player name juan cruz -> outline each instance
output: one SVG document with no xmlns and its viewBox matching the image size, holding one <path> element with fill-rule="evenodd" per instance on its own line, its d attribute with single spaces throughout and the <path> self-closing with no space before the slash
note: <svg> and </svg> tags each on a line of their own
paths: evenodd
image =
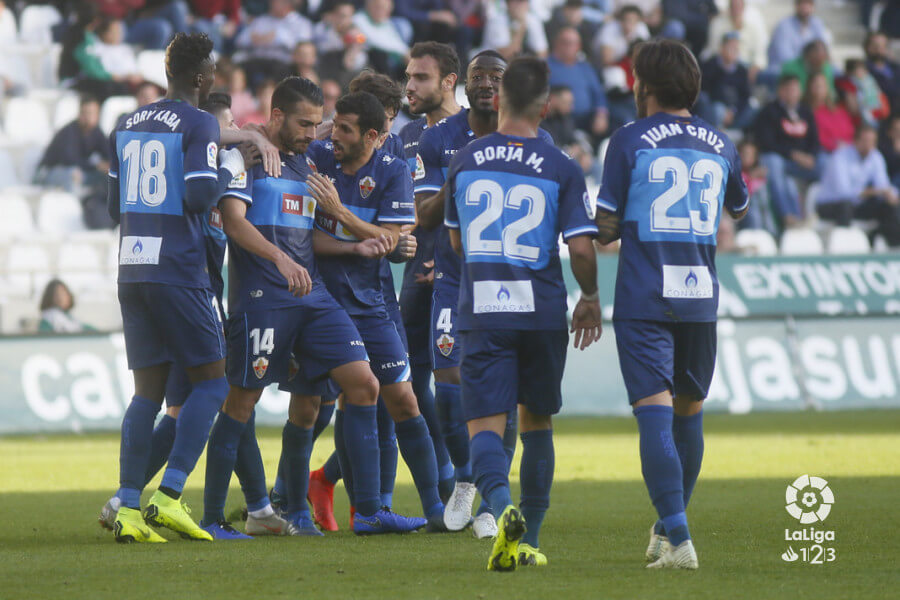
<svg viewBox="0 0 900 600">
<path fill-rule="evenodd" d="M 523 148 L 520 146 L 507 146 L 488 146 L 473 153 L 473 157 L 477 165 L 481 165 L 487 161 L 498 161 L 502 160 L 508 162 L 516 161 L 523 162 Z M 524 161 L 526 166 L 530 166 L 538 173 L 542 173 L 541 165 L 544 159 L 535 152 L 531 152 L 528 158 Z"/>
<path fill-rule="evenodd" d="M 177 129 L 180 124 L 180 118 L 177 113 L 169 110 L 143 110 L 134 114 L 126 120 L 125 127 L 130 128 L 138 124 L 151 119 L 163 123 L 172 129 L 173 131 Z"/>
<path fill-rule="evenodd" d="M 785 541 L 812 541 L 816 543 L 821 543 L 824 541 L 835 541 L 835 532 L 832 530 L 818 530 L 814 528 L 807 528 L 809 529 L 795 530 L 791 530 L 785 529 Z"/>
<path fill-rule="evenodd" d="M 724 147 L 724 140 L 715 132 L 702 127 L 696 127 L 690 124 L 683 127 L 677 123 L 661 124 L 649 129 L 640 137 L 654 148 L 657 148 L 657 143 L 668 137 L 679 135 L 686 133 L 712 146 L 716 153 L 720 153 Z"/>
</svg>

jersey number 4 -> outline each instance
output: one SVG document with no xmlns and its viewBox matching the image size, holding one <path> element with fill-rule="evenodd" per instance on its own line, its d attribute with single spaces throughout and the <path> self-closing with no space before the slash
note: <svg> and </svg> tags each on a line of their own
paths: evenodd
<svg viewBox="0 0 900 600">
<path fill-rule="evenodd" d="M 501 185 L 493 180 L 479 179 L 470 184 L 466 192 L 466 204 L 470 206 L 479 206 L 484 198 L 487 203 L 485 210 L 471 221 L 466 233 L 467 251 L 470 255 L 499 255 L 532 262 L 538 260 L 541 248 L 519 243 L 519 238 L 537 228 L 543 220 L 546 208 L 546 199 L 543 191 L 535 186 L 524 184 L 513 185 L 505 194 Z M 499 240 L 484 239 L 484 234 L 490 228 L 495 230 L 494 224 L 502 217 L 504 208 L 518 209 L 527 204 L 527 214 L 503 227 Z"/>
<path fill-rule="evenodd" d="M 672 174 L 672 185 L 651 203 L 650 230 L 657 232 L 690 233 L 701 236 L 715 235 L 719 205 L 719 201 L 723 180 L 723 170 L 720 164 L 710 159 L 701 159 L 693 163 L 690 167 L 681 159 L 673 156 L 665 156 L 656 159 L 650 164 L 649 181 L 655 183 L 665 183 L 668 174 Z M 688 217 L 669 216 L 669 209 L 688 196 L 691 182 L 703 184 L 708 181 L 709 185 L 700 192 L 700 202 L 707 206 L 705 219 L 699 207 L 688 206 Z"/>
<path fill-rule="evenodd" d="M 126 166 L 126 204 L 136 204 L 139 196 L 142 203 L 151 207 L 159 206 L 166 199 L 167 187 L 165 174 L 166 158 L 165 147 L 162 142 L 155 140 L 148 141 L 142 145 L 139 140 L 135 139 L 127 143 L 122 150 L 122 158 Z"/>
</svg>

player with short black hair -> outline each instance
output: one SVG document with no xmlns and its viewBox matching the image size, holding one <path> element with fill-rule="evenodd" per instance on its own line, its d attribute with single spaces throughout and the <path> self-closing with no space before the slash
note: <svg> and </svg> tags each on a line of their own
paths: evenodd
<svg viewBox="0 0 900 600">
<path fill-rule="evenodd" d="M 700 90 L 700 73 L 695 58 L 685 46 L 669 39 L 642 43 L 634 60 L 634 92 L 639 119 L 617 131 L 611 139 L 605 160 L 603 180 L 597 200 L 597 223 L 602 244 L 621 238 L 620 260 L 615 293 L 614 324 L 621 369 L 640 434 L 640 453 L 644 480 L 660 519 L 651 529 L 646 556 L 650 568 L 698 568 L 697 557 L 688 528 L 685 510 L 699 472 L 703 453 L 702 404 L 707 395 L 715 364 L 718 291 L 715 263 L 716 236 L 722 206 L 735 218 L 741 218 L 750 206 L 737 151 L 725 135 L 689 111 Z"/>
<path fill-rule="evenodd" d="M 111 218 L 120 222 L 119 293 L 128 361 L 135 378 L 135 395 L 123 418 L 120 460 L 120 508 L 114 525 L 117 542 L 161 542 L 166 540 L 145 525 L 165 526 L 190 539 L 213 539 L 191 519 L 180 498 L 184 483 L 203 451 L 213 419 L 227 392 L 222 323 L 211 292 L 202 223 L 229 181 L 244 172 L 244 157 L 239 149 L 218 151 L 220 130 L 215 117 L 198 109 L 213 85 L 215 67 L 211 59 L 212 43 L 204 34 L 181 34 L 169 44 L 166 54 L 168 93 L 165 99 L 139 109 L 122 120 L 111 137 L 111 159 L 108 202 Z M 193 386 L 177 421 L 173 445 L 160 488 L 153 494 L 141 519 L 140 494 L 145 484 L 154 421 L 163 400 L 172 360 L 185 368 Z"/>
<path fill-rule="evenodd" d="M 546 555 L 539 550 L 538 535 L 549 503 L 554 467 L 552 417 L 561 407 L 561 384 L 568 342 L 566 314 L 568 296 L 562 275 L 558 244 L 560 235 L 568 243 L 572 271 L 583 293 L 571 316 L 576 347 L 583 349 L 601 336 L 595 251 L 591 240 L 597 233 L 591 200 L 579 165 L 539 134 L 539 124 L 547 112 L 549 74 L 545 62 L 532 58 L 513 59 L 503 75 L 499 98 L 498 132 L 483 136 L 457 151 L 449 166 L 445 222 L 453 248 L 463 256 L 457 329 L 462 342 L 462 408 L 471 438 L 472 466 L 479 491 L 491 507 L 499 529 L 488 561 L 488 570 L 513 571 L 518 565 L 539 566 L 547 564 Z M 520 471 L 521 509 L 513 505 L 508 476 L 509 464 L 503 443 L 509 413 L 518 407 L 523 448 Z"/>
<path fill-rule="evenodd" d="M 437 489 L 438 473 L 432 442 L 412 389 L 406 350 L 397 328 L 388 316 L 380 277 L 381 261 L 348 255 L 346 249 L 361 240 L 387 238 L 392 251 L 399 240 L 401 225 L 414 223 L 415 215 L 410 174 L 405 162 L 376 148 L 385 122 L 385 112 L 380 102 L 369 92 L 357 92 L 341 97 L 337 103 L 330 151 L 326 146 L 317 146 L 310 154 L 320 173 L 310 178 L 310 191 L 318 202 L 316 246 L 325 282 L 329 290 L 353 318 L 369 354 L 371 367 L 380 383 L 384 404 L 394 423 L 398 445 L 413 477 L 430 530 L 443 529 L 443 505 Z M 352 505 L 359 509 L 359 474 L 355 470 L 349 480 L 341 432 L 336 430 L 336 449 Z M 358 533 L 369 533 L 374 526 L 371 518 L 356 514 L 353 529 Z M 337 425 L 342 426 L 342 411 L 339 407 Z M 366 476 L 380 477 L 378 472 Z"/>
</svg>

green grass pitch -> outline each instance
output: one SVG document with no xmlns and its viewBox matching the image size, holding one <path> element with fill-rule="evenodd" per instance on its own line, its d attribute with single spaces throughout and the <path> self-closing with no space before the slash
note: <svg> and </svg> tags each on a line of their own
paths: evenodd
<svg viewBox="0 0 900 600">
<path fill-rule="evenodd" d="M 635 424 L 629 419 L 559 419 L 556 424 L 556 474 L 551 505 L 542 534 L 542 548 L 549 556 L 549 567 L 502 574 L 485 571 L 489 542 L 476 540 L 469 533 L 356 538 L 347 532 L 347 502 L 341 486 L 336 492 L 336 512 L 343 531 L 317 539 L 270 538 L 238 543 L 191 543 L 174 539 L 168 544 L 119 546 L 96 523 L 97 512 L 116 486 L 118 438 L 117 434 L 0 438 L 0 599 L 35 598 L 172 598 L 319 598 L 452 599 L 689 598 L 763 599 L 900 598 L 900 516 L 900 411 L 706 416 L 706 459 L 688 514 L 700 562 L 698 572 L 647 572 L 643 555 L 654 514 L 640 475 Z M 817 528 L 835 530 L 836 561 L 821 566 L 781 560 L 789 544 L 798 552 L 801 544 L 784 541 L 784 529 L 801 527 L 784 511 L 784 488 L 804 472 L 827 478 L 836 498 L 830 517 Z M 399 469 L 395 509 L 410 515 L 421 510 L 405 466 Z M 271 479 L 280 446 L 280 430 L 262 431 L 261 445 Z M 201 512 L 204 464 L 201 460 L 185 494 L 198 519 Z M 316 447 L 312 466 L 320 466 L 332 448 L 329 430 Z M 228 510 L 243 502 L 233 478 Z M 514 466 L 514 497 L 518 487 Z"/>
</svg>

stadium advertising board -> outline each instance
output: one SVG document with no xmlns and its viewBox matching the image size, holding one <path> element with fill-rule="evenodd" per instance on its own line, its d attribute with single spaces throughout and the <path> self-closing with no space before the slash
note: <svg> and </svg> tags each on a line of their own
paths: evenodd
<svg viewBox="0 0 900 600">
<path fill-rule="evenodd" d="M 798 410 L 811 405 L 826 409 L 900 406 L 900 330 L 894 317 L 857 318 L 837 317 L 828 319 L 788 320 L 721 320 L 719 327 L 718 362 L 708 404 L 710 410 L 741 412 L 761 410 Z M 132 392 L 132 378 L 126 366 L 122 334 L 92 336 L 9 338 L 0 343 L 0 382 L 5 392 L 0 398 L 4 418 L 0 423 L 0 434 L 21 432 L 117 430 Z M 564 380 L 564 414 L 630 414 L 618 365 L 612 328 L 607 324 L 602 341 L 584 352 L 570 349 Z M 258 423 L 281 426 L 287 413 L 288 396 L 269 388 L 258 406 Z"/>
</svg>

